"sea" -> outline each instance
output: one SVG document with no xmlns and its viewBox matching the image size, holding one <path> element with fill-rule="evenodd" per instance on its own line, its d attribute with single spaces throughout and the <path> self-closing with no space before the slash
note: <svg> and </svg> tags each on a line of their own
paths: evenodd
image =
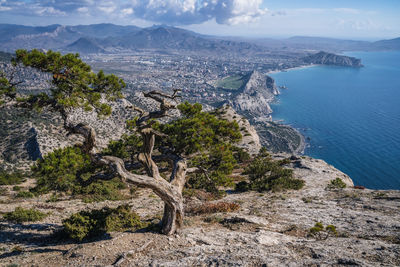
<svg viewBox="0 0 400 267">
<path fill-rule="evenodd" d="M 296 69 L 270 74 L 276 81 L 277 85 L 288 87 L 280 90 L 281 94 L 272 105 L 272 114 L 273 120 L 279 120 L 296 128 L 305 136 L 307 144 L 303 154 L 316 158 L 322 159 L 350 176 L 356 185 L 360 185 L 372 189 L 400 189 L 400 51 L 395 52 L 349 52 L 344 55 L 361 58 L 364 67 L 360 68 L 329 66 L 316 66 Z"/>
</svg>

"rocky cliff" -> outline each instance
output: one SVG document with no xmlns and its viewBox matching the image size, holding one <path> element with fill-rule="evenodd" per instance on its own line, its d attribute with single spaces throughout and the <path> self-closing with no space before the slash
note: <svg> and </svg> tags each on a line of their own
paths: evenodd
<svg viewBox="0 0 400 267">
<path fill-rule="evenodd" d="M 79 136 L 72 135 L 67 137 L 67 132 L 62 126 L 62 120 L 60 115 L 45 109 L 40 113 L 23 109 L 17 108 L 11 104 L 2 108 L 0 120 L 0 163 L 3 168 L 10 169 L 15 167 L 27 170 L 35 160 L 60 147 L 72 146 L 81 140 Z M 113 110 L 111 116 L 104 119 L 99 119 L 95 113 L 89 113 L 79 109 L 72 112 L 70 116 L 72 121 L 76 123 L 85 123 L 91 126 L 96 130 L 97 136 L 97 148 L 101 149 L 106 147 L 110 140 L 119 140 L 123 134 L 128 133 L 126 127 L 126 120 L 134 118 L 136 114 L 130 107 L 134 103 L 147 110 L 154 110 L 158 105 L 152 100 L 146 99 L 141 92 L 138 92 L 128 98 L 131 100 L 121 99 L 115 102 L 110 103 Z"/>
<path fill-rule="evenodd" d="M 302 59 L 305 63 L 310 64 L 332 65 L 350 67 L 356 67 L 354 68 L 362 67 L 361 60 L 353 57 L 344 56 L 342 55 L 338 55 L 321 51 L 321 52 L 305 57 Z"/>
<path fill-rule="evenodd" d="M 39 266 L 250 266 L 400 266 L 400 191 L 379 191 L 353 188 L 353 183 L 349 177 L 323 161 L 305 157 L 291 157 L 288 167 L 294 168 L 294 175 L 305 181 L 305 187 L 299 191 L 259 193 L 253 192 L 228 194 L 224 199 L 216 201 L 233 202 L 240 205 L 240 209 L 234 212 L 194 215 L 186 214 L 183 231 L 179 235 L 169 236 L 161 235 L 150 229 L 133 232 L 113 233 L 84 243 L 65 242 L 54 237 L 53 233 L 61 228 L 62 220 L 81 210 L 96 209 L 106 206 L 115 207 L 128 202 L 141 217 L 156 221 L 162 212 L 163 202 L 148 189 L 138 189 L 135 199 L 123 201 L 109 201 L 94 203 L 85 203 L 77 199 L 66 199 L 50 203 L 46 202 L 49 196 L 36 197 L 32 199 L 18 200 L 7 194 L 1 197 L 0 213 L 9 212 L 20 206 L 27 208 L 36 208 L 51 215 L 36 224 L 28 223 L 16 224 L 8 222 L 1 222 L 0 243 L 2 248 L 0 254 L 2 265 Z M 320 221 L 324 226 L 331 224 L 336 227 L 337 235 L 319 239 L 308 236 L 308 230 Z M 330 182 L 339 177 L 348 187 L 343 189 L 328 189 Z M 193 196 L 185 200 L 185 206 L 204 204 L 200 198 Z M 287 155 L 274 155 L 278 159 Z M 10 195 L 12 186 L 8 188 Z"/>
<path fill-rule="evenodd" d="M 273 101 L 274 97 L 279 94 L 279 92 L 275 84 L 274 80 L 270 77 L 262 74 L 257 71 L 254 71 L 248 74 L 248 79 L 246 83 L 239 90 L 239 92 L 231 102 L 231 104 L 236 111 L 242 114 L 252 117 L 258 117 L 269 118 L 269 114 L 273 111 L 268 104 Z"/>
</svg>

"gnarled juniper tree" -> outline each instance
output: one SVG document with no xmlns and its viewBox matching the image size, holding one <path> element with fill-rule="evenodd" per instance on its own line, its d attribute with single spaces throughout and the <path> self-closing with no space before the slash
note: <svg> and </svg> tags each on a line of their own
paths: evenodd
<svg viewBox="0 0 400 267">
<path fill-rule="evenodd" d="M 12 64 L 34 68 L 52 75 L 51 83 L 53 87 L 50 92 L 33 95 L 18 101 L 20 105 L 30 108 L 40 109 L 47 107 L 61 114 L 64 124 L 64 128 L 71 134 L 78 134 L 84 136 L 84 141 L 81 147 L 84 152 L 90 155 L 93 164 L 110 167 L 111 175 L 94 175 L 92 179 L 109 179 L 118 174 L 123 181 L 152 189 L 165 203 L 163 217 L 161 223 L 162 233 L 169 235 L 177 232 L 182 228 L 184 213 L 182 191 L 186 181 L 187 165 L 186 158 L 195 153 L 199 155 L 218 148 L 219 152 L 208 159 L 208 165 L 219 165 L 225 161 L 223 169 L 214 168 L 222 173 L 230 169 L 229 165 L 232 157 L 225 151 L 230 151 L 230 142 L 241 138 L 237 123 L 218 119 L 212 114 L 201 111 L 201 105 L 185 103 L 178 106 L 182 113 L 183 117 L 171 123 L 162 125 L 157 122 L 158 119 L 168 116 L 168 112 L 177 108 L 178 89 L 171 95 L 155 91 L 144 93 L 145 97 L 151 98 L 159 104 L 159 109 L 149 113 L 137 107 L 133 107 L 140 115 L 134 119 L 133 126 L 142 139 L 141 150 L 136 159 L 145 167 L 145 174 L 139 174 L 128 171 L 122 158 L 111 155 L 105 155 L 96 151 L 96 134 L 93 128 L 82 123 L 74 124 L 70 118 L 71 110 L 80 107 L 88 111 L 96 111 L 99 116 L 108 116 L 111 112 L 111 106 L 101 101 L 102 96 L 111 101 L 122 97 L 122 93 L 125 83 L 113 74 L 107 75 L 102 71 L 96 74 L 92 72 L 90 67 L 80 59 L 78 54 L 70 54 L 62 55 L 56 52 L 49 51 L 45 53 L 37 50 L 28 51 L 24 50 L 17 50 Z M 2 76 L 0 82 L 0 97 L 4 100 L 16 99 L 15 86 Z M 164 179 L 161 175 L 156 160 L 170 162 L 170 179 Z M 160 140 L 156 147 L 156 136 Z M 153 154 L 157 149 L 157 155 Z"/>
</svg>

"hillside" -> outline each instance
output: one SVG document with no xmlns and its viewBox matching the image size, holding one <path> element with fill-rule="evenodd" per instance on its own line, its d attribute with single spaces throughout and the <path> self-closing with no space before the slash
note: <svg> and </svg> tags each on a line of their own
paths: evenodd
<svg viewBox="0 0 400 267">
<path fill-rule="evenodd" d="M 66 242 L 52 234 L 61 227 L 61 220 L 80 210 L 98 208 L 105 206 L 115 206 L 128 202 L 141 217 L 157 221 L 162 211 L 163 203 L 148 190 L 140 189 L 135 194 L 135 198 L 128 201 L 110 201 L 88 204 L 76 199 L 65 198 L 48 204 L 46 196 L 23 201 L 13 198 L 11 191 L 0 197 L 3 204 L 0 208 L 1 212 L 11 211 L 18 206 L 26 208 L 35 207 L 44 212 L 50 212 L 50 216 L 40 222 L 32 224 L 28 223 L 17 224 L 6 222 L 1 223 L 0 239 L 3 240 L 1 258 L 3 264 L 51 266 L 80 266 L 84 265 L 119 266 L 190 266 L 194 265 L 209 266 L 270 266 L 311 266 L 316 265 L 339 266 L 347 265 L 362 266 L 396 266 L 400 264 L 399 209 L 400 192 L 364 190 L 352 188 L 352 181 L 344 174 L 322 161 L 306 157 L 292 157 L 289 166 L 294 168 L 296 177 L 301 177 L 307 183 L 302 190 L 283 193 L 230 193 L 220 201 L 237 203 L 240 207 L 239 211 L 198 215 L 188 214 L 185 220 L 185 226 L 181 234 L 168 237 L 148 229 L 131 232 L 114 232 L 84 243 Z M 335 225 L 339 236 L 333 236 L 320 240 L 306 235 L 316 222 Z M 339 176 L 348 186 L 344 189 L 326 189 L 330 182 Z M 187 208 L 205 204 L 198 196 L 186 197 L 185 204 Z"/>
<path fill-rule="evenodd" d="M 78 51 L 85 54 L 98 53 L 104 53 L 105 51 L 106 50 L 102 49 L 96 41 L 96 40 L 90 38 L 82 37 L 75 42 L 67 46 L 65 50 L 76 51 Z"/>
</svg>

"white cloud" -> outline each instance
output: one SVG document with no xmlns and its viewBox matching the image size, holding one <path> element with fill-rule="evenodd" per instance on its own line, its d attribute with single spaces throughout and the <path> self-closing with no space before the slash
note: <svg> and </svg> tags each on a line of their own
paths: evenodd
<svg viewBox="0 0 400 267">
<path fill-rule="evenodd" d="M 355 14 L 360 14 L 361 12 L 360 10 L 351 8 L 335 8 L 332 10 L 338 13 L 351 14 L 357 15 Z"/>
<path fill-rule="evenodd" d="M 118 0 L 114 1 L 108 0 L 37 0 L 23 1 L 19 0 L 13 1 L 0 0 L 0 10 L 12 10 L 17 14 L 44 16 L 86 14 L 96 17 L 99 11 L 103 13 L 109 18 L 114 18 L 121 17 L 125 19 L 141 19 L 152 22 L 182 25 L 199 24 L 210 20 L 214 20 L 220 24 L 232 24 L 249 23 L 256 20 L 261 16 L 267 14 L 267 10 L 261 7 L 263 0 Z"/>
<path fill-rule="evenodd" d="M 88 7 L 81 7 L 77 9 L 78 12 L 83 13 L 88 13 L 89 11 Z"/>
<path fill-rule="evenodd" d="M 59 10 L 52 7 L 37 7 L 35 11 L 34 12 L 40 16 L 64 16 L 67 14 L 64 12 Z"/>
<path fill-rule="evenodd" d="M 134 9 L 134 16 L 140 18 L 157 22 L 173 24 L 198 24 L 209 20 L 214 19 L 220 24 L 227 24 L 248 23 L 253 21 L 262 15 L 266 14 L 267 10 L 260 8 L 263 0 L 151 0 L 135 1 L 135 0 L 126 5 Z"/>
<path fill-rule="evenodd" d="M 12 9 L 12 8 L 4 6 L 1 6 L 0 4 L 0 11 L 7 11 Z"/>
<path fill-rule="evenodd" d="M 121 14 L 124 16 L 133 14 L 133 9 L 131 8 L 126 8 L 121 10 Z"/>
</svg>

